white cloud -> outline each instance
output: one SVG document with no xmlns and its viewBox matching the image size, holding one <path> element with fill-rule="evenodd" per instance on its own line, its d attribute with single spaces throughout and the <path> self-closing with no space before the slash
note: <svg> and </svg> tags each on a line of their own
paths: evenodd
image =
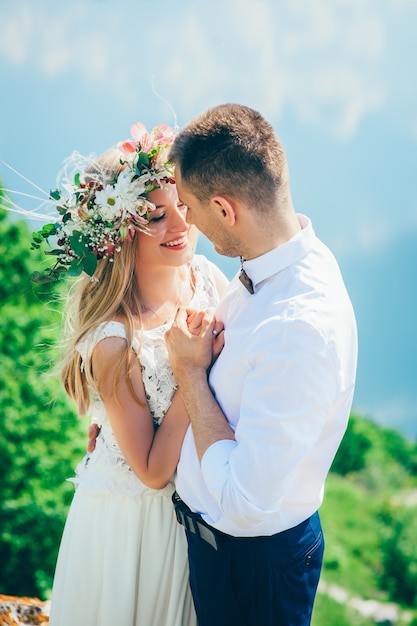
<svg viewBox="0 0 417 626">
<path fill-rule="evenodd" d="M 41 2 L 35 6 L 28 2 L 23 2 L 18 5 L 13 5 L 14 10 L 10 10 L 11 4 L 2 16 L 2 37 L 0 41 L 0 55 L 12 64 L 19 65 L 26 65 L 45 77 L 52 77 L 66 72 L 81 64 L 83 72 L 89 73 L 89 59 L 103 52 L 105 48 L 106 35 L 105 30 L 97 36 L 91 28 L 91 15 L 86 6 L 75 2 L 67 8 L 58 7 L 48 2 Z"/>
<path fill-rule="evenodd" d="M 65 5 L 46 0 L 35 3 L 23 0 L 17 4 L 8 1 L 2 9 L 2 37 L 0 41 L 0 58 L 13 65 L 24 64 L 49 78 L 75 72 L 88 84 L 93 76 L 95 84 L 105 90 L 108 83 L 114 91 L 122 91 L 124 101 L 133 103 L 138 97 L 138 84 L 156 74 L 159 91 L 174 92 L 180 108 L 187 114 L 224 99 L 240 100 L 259 108 L 269 117 L 278 118 L 288 109 L 295 111 L 302 121 L 342 137 L 354 134 L 363 117 L 382 107 L 395 86 L 388 81 L 395 80 L 395 74 L 387 76 L 384 70 L 386 58 L 400 51 L 386 50 L 390 15 L 394 12 L 402 12 L 405 19 L 417 4 L 407 0 L 387 0 L 383 8 L 378 0 L 334 0 L 330 3 L 323 0 L 215 0 L 205 5 L 198 3 L 179 5 L 172 12 L 170 1 L 161 0 L 150 16 L 146 11 L 147 3 L 139 0 L 125 0 L 122 12 L 117 2 L 77 2 Z M 158 11 L 169 19 L 158 19 Z"/>
<path fill-rule="evenodd" d="M 33 32 L 32 13 L 29 6 L 20 6 L 15 16 L 11 17 L 6 14 L 2 19 L 2 35 L 0 38 L 0 55 L 13 64 L 20 64 L 26 62 L 28 55 L 28 49 Z"/>
<path fill-rule="evenodd" d="M 417 240 L 417 210 L 402 208 L 402 219 L 393 222 L 391 210 L 384 214 L 380 211 L 375 214 L 369 211 L 367 215 L 354 214 L 349 217 L 341 216 L 339 223 L 339 228 L 334 230 L 329 234 L 328 243 L 338 258 L 348 260 L 360 256 L 364 258 L 375 258 L 386 255 L 387 249 L 391 249 L 398 243 L 400 244 L 406 234 L 414 233 Z"/>
<path fill-rule="evenodd" d="M 190 53 L 191 64 L 183 67 L 183 76 L 176 78 L 185 83 L 187 73 L 193 75 L 193 100 L 207 100 L 207 95 L 216 92 L 226 73 L 238 93 L 244 93 L 246 102 L 255 104 L 268 116 L 279 117 L 285 108 L 293 108 L 304 122 L 327 129 L 341 137 L 354 133 L 363 116 L 383 105 L 385 98 L 385 87 L 379 75 L 378 66 L 384 50 L 384 27 L 382 18 L 370 9 L 363 10 L 363 2 L 338 2 L 327 4 L 317 0 L 288 0 L 278 3 L 267 0 L 255 3 L 250 1 L 231 0 L 222 4 L 222 28 L 225 40 L 240 51 L 239 58 L 232 67 L 224 53 L 225 45 L 211 46 L 206 33 L 216 31 L 216 24 L 209 23 L 207 31 L 195 21 L 194 37 L 199 42 L 196 49 L 186 37 L 183 43 L 185 48 L 174 53 L 174 57 Z M 234 37 L 229 37 L 232 24 Z M 198 53 L 206 48 L 205 55 Z"/>
<path fill-rule="evenodd" d="M 348 136 L 354 133 L 364 115 L 380 107 L 385 99 L 384 92 L 382 86 L 372 79 L 368 80 L 351 66 L 347 63 L 335 63 L 331 61 L 326 65 L 312 67 L 310 72 L 306 72 L 304 80 L 299 81 L 297 76 L 293 83 L 290 98 L 301 119 L 323 128 L 331 128 L 334 133 L 342 137 Z"/>
</svg>

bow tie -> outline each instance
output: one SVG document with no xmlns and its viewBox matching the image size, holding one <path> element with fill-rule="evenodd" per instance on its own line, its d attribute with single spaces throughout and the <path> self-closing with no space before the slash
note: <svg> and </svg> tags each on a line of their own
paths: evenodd
<svg viewBox="0 0 417 626">
<path fill-rule="evenodd" d="M 241 269 L 240 273 L 239 278 L 240 281 L 249 292 L 250 294 L 254 294 L 254 290 L 253 283 L 249 276 L 247 274 L 243 267 L 243 259 L 242 257 L 240 258 L 241 264 Z"/>
</svg>

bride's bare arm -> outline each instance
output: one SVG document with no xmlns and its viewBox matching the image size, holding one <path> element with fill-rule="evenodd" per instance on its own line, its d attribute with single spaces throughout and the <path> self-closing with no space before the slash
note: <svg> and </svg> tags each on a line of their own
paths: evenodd
<svg viewBox="0 0 417 626">
<path fill-rule="evenodd" d="M 161 424 L 156 431 L 146 401 L 140 365 L 137 359 L 134 360 L 130 376 L 133 389 L 141 404 L 135 400 L 129 387 L 127 373 L 123 367 L 119 372 L 117 366 L 126 344 L 124 339 L 116 337 L 109 337 L 98 343 L 93 352 L 92 365 L 95 378 L 100 381 L 100 392 L 115 436 L 119 446 L 128 463 L 137 476 L 149 487 L 157 489 L 163 488 L 171 479 L 179 459 L 183 439 L 189 423 L 188 416 L 179 391 L 174 394 L 172 403 Z"/>
</svg>

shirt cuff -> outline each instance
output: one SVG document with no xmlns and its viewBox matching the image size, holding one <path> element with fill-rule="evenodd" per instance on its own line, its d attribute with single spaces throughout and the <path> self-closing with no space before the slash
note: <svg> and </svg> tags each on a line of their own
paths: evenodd
<svg viewBox="0 0 417 626">
<path fill-rule="evenodd" d="M 220 440 L 211 445 L 205 452 L 201 461 L 201 469 L 204 481 L 208 489 L 212 496 L 220 506 L 222 492 L 227 479 L 229 462 L 231 454 L 237 445 L 237 442 L 233 440 Z"/>
</svg>

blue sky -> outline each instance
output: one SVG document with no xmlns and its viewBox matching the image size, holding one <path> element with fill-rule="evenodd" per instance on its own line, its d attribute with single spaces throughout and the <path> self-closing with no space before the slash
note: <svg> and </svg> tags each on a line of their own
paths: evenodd
<svg viewBox="0 0 417 626">
<path fill-rule="evenodd" d="M 359 331 L 359 367 L 353 408 L 383 424 L 395 427 L 414 439 L 417 435 L 417 335 L 416 331 L 417 277 L 417 86 L 415 64 L 416 55 L 417 0 L 184 0 L 175 3 L 164 0 L 72 0 L 70 4 L 53 0 L 0 0 L 0 75 L 2 87 L 0 126 L 0 157 L 47 191 L 55 186 L 56 175 L 64 158 L 75 149 L 84 154 L 98 153 L 128 136 L 131 123 L 142 121 L 150 128 L 159 122 L 174 123 L 173 108 L 180 126 L 209 106 L 233 100 L 256 108 L 271 122 L 285 146 L 290 164 L 293 198 L 297 211 L 311 216 L 317 234 L 329 245 L 339 260 L 356 312 Z M 237 267 L 236 261 L 219 258 L 202 237 L 199 246 L 231 276 Z M 29 190 L 0 163 L 0 174 L 7 188 Z"/>
</svg>

